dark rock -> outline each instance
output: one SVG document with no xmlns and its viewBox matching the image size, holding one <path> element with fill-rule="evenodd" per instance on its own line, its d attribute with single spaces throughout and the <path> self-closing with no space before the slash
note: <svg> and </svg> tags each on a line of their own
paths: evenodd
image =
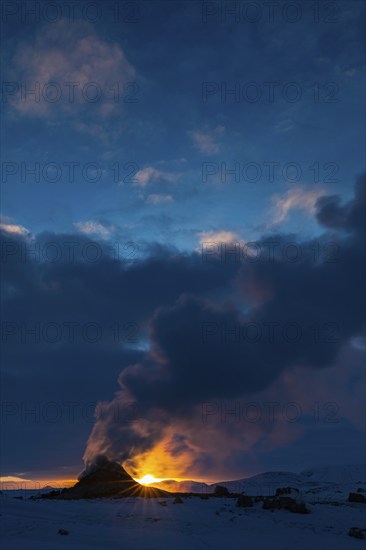
<svg viewBox="0 0 366 550">
<path fill-rule="evenodd" d="M 277 499 L 266 498 L 263 503 L 263 509 L 272 510 L 276 509 L 280 509 L 280 501 Z"/>
<path fill-rule="evenodd" d="M 365 539 L 366 529 L 362 529 L 354 527 L 348 531 L 348 535 L 359 539 Z"/>
<path fill-rule="evenodd" d="M 295 513 L 307 514 L 311 512 L 310 511 L 306 506 L 304 502 L 295 502 L 295 503 L 291 505 L 288 509 L 290 512 Z"/>
<path fill-rule="evenodd" d="M 62 491 L 60 490 L 58 490 L 54 489 L 56 490 L 51 490 L 51 491 L 40 495 L 38 498 L 47 499 L 51 499 L 60 495 Z"/>
<path fill-rule="evenodd" d="M 363 495 L 359 493 L 349 493 L 348 500 L 350 502 L 366 503 L 366 497 Z"/>
<path fill-rule="evenodd" d="M 299 490 L 296 488 L 288 487 L 284 487 L 282 488 L 277 488 L 276 491 L 275 496 L 277 496 L 294 493 L 294 492 L 299 493 Z"/>
<path fill-rule="evenodd" d="M 240 495 L 237 500 L 236 505 L 238 507 L 253 507 L 253 501 L 251 497 L 246 495 Z"/>
<path fill-rule="evenodd" d="M 180 498 L 182 497 L 176 496 L 174 500 L 174 504 L 182 504 L 183 502 L 184 501 Z"/>
<path fill-rule="evenodd" d="M 58 532 L 58 534 L 63 535 L 68 535 L 69 533 L 70 532 L 64 529 L 59 529 Z"/>
<path fill-rule="evenodd" d="M 214 496 L 217 497 L 226 497 L 230 496 L 230 494 L 227 488 L 223 486 L 217 485 L 215 488 L 214 492 Z"/>
<path fill-rule="evenodd" d="M 278 499 L 280 503 L 280 508 L 286 509 L 290 509 L 291 507 L 292 506 L 296 504 L 296 500 L 290 497 L 286 496 L 282 496 Z"/>
<path fill-rule="evenodd" d="M 285 497 L 284 496 L 277 498 L 268 498 L 264 500 L 263 505 L 263 509 L 271 510 L 280 509 L 285 509 L 293 513 L 304 513 L 302 514 L 310 513 L 310 511 L 303 502 L 298 502 L 294 499 L 290 497 Z"/>
</svg>

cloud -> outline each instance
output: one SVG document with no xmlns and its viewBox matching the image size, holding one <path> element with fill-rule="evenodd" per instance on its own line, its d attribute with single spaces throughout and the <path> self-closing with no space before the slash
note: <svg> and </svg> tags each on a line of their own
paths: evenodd
<svg viewBox="0 0 366 550">
<path fill-rule="evenodd" d="M 89 122 L 93 125 L 90 119 L 105 119 L 120 109 L 123 86 L 136 76 L 135 70 L 127 60 L 118 43 L 110 43 L 98 36 L 93 26 L 85 21 L 73 22 L 72 26 L 65 20 L 61 20 L 38 32 L 33 42 L 25 41 L 19 45 L 12 62 L 8 80 L 17 84 L 16 93 L 9 94 L 10 105 L 21 115 L 33 116 L 49 120 L 66 116 L 79 122 L 80 114 L 87 114 Z M 36 94 L 25 92 L 34 89 Z"/>
<path fill-rule="evenodd" d="M 352 347 L 354 353 L 362 353 L 352 344 L 365 330 L 363 285 L 364 271 L 364 247 L 360 245 L 364 230 L 362 180 L 358 179 L 353 199 L 344 204 L 324 197 L 316 203 L 315 215 L 326 231 L 320 239 L 320 244 L 338 239 L 339 261 L 333 263 L 322 257 L 315 263 L 313 251 L 317 243 L 311 240 L 301 243 L 303 254 L 297 263 L 290 262 L 280 253 L 270 263 L 265 256 L 258 261 L 245 263 L 222 262 L 219 255 L 206 262 L 198 252 L 180 254 L 174 249 L 151 247 L 140 261 L 128 264 L 123 257 L 116 258 L 104 241 L 93 241 L 85 234 L 41 234 L 36 237 L 42 251 L 49 242 L 65 252 L 56 262 L 30 254 L 24 263 L 20 254 L 27 237 L 17 233 L 4 233 L 6 259 L 3 263 L 3 324 L 11 322 L 30 328 L 26 343 L 11 328 L 3 353 L 5 391 L 9 402 L 31 404 L 46 401 L 61 404 L 80 401 L 80 391 L 91 415 L 97 400 L 96 417 L 85 452 L 86 462 L 98 454 L 126 462 L 137 472 L 150 456 L 162 469 L 176 463 L 179 476 L 189 465 L 193 474 L 218 471 L 222 462 L 243 468 L 249 459 L 255 464 L 262 445 L 270 455 L 298 438 L 301 431 L 298 426 L 272 426 L 265 419 L 256 423 L 238 439 L 238 426 L 217 421 L 213 427 L 202 422 L 202 403 L 226 403 L 229 409 L 236 400 L 251 401 L 270 396 L 275 401 L 280 381 L 288 380 L 286 399 L 291 402 L 291 392 L 298 392 L 293 383 L 296 372 L 322 373 L 335 367 L 347 369 L 347 359 L 342 359 L 345 348 Z M 66 424 L 67 417 L 58 423 L 37 424 L 37 434 L 12 411 L 4 431 L 15 434 L 22 447 L 33 445 L 36 436 L 43 451 L 29 459 L 29 469 L 39 465 L 39 456 L 49 463 L 55 446 L 65 450 L 62 461 L 68 457 L 71 447 L 81 455 L 83 443 L 92 426 L 91 422 Z M 72 343 L 65 328 L 62 339 L 56 342 L 34 341 L 34 326 L 53 322 L 61 328 L 75 324 L 76 338 Z M 97 323 L 102 329 L 101 339 L 94 344 L 82 337 L 81 327 L 90 322 Z M 16 446 L 5 450 L 7 460 L 19 471 L 23 457 Z M 86 262 L 84 253 L 92 242 L 100 247 L 99 261 Z M 288 245 L 289 236 L 278 233 L 270 236 L 278 251 Z M 283 327 L 290 327 L 289 337 L 293 337 L 294 322 L 300 328 L 294 341 L 283 338 Z M 72 262 L 66 244 L 74 243 L 75 257 Z M 133 349 L 125 337 L 132 334 L 138 337 Z M 264 235 L 258 243 L 264 250 L 270 239 Z M 335 391 L 339 392 L 345 378 L 339 375 Z M 354 422 L 355 410 L 349 405 L 349 421 Z M 268 327 L 273 327 L 275 337 L 268 339 Z M 329 227 L 336 228 L 336 236 L 327 232 Z M 138 342 L 149 342 L 138 350 Z M 256 340 L 253 325 L 261 336 Z"/>
<path fill-rule="evenodd" d="M 165 203 L 169 203 L 173 202 L 174 199 L 173 199 L 172 195 L 157 194 L 151 194 L 147 196 L 146 201 L 149 204 L 151 204 L 155 205 Z"/>
<path fill-rule="evenodd" d="M 0 230 L 10 234 L 28 236 L 30 233 L 28 229 L 21 225 L 14 224 L 0 223 Z"/>
<path fill-rule="evenodd" d="M 85 235 L 90 235 L 94 234 L 99 236 L 103 238 L 108 238 L 111 234 L 113 228 L 108 228 L 104 226 L 104 225 L 100 223 L 95 221 L 90 220 L 83 222 L 77 222 L 73 224 L 79 231 Z"/>
<path fill-rule="evenodd" d="M 222 292 L 205 298 L 197 293 L 182 293 L 174 303 L 157 308 L 149 323 L 150 347 L 143 360 L 124 369 L 119 378 L 120 389 L 113 401 L 101 405 L 102 414 L 92 431 L 84 457 L 87 462 L 96 454 L 105 454 L 112 459 L 125 462 L 137 472 L 148 456 L 161 457 L 162 444 L 168 456 L 179 455 L 176 463 L 184 470 L 187 464 L 201 473 L 211 466 L 217 467 L 226 452 L 213 452 L 219 440 L 229 441 L 229 451 L 253 452 L 257 443 L 265 440 L 267 452 L 297 439 L 302 431 L 298 426 L 272 426 L 267 422 L 258 422 L 242 443 L 233 446 L 237 430 L 230 435 L 230 427 L 217 425 L 211 433 L 214 449 L 205 438 L 205 427 L 196 412 L 202 404 L 243 399 L 251 401 L 259 394 L 270 391 L 285 374 L 300 369 L 316 372 L 336 365 L 345 347 L 350 346 L 355 337 L 364 331 L 364 296 L 359 293 L 363 283 L 364 250 L 358 246 L 359 231 L 365 231 L 356 222 L 360 207 L 357 183 L 356 195 L 344 208 L 344 224 L 353 228 L 352 238 L 346 236 L 341 244 L 342 256 L 338 263 L 315 262 L 310 254 L 296 264 L 279 259 L 273 263 L 255 262 L 238 269 L 227 281 L 224 303 L 218 299 Z M 112 422 L 114 411 L 124 407 L 127 402 L 132 402 L 140 415 L 128 424 Z M 248 336 L 243 337 L 242 327 L 254 325 L 261 331 L 262 337 L 254 341 Z M 327 203 L 324 198 L 316 208 L 318 218 L 330 220 L 325 214 Z M 181 451 L 168 442 L 178 435 L 186 441 Z M 286 236 L 274 235 L 273 240 L 279 247 L 288 245 Z M 276 336 L 265 339 L 263 335 L 269 326 L 279 328 Z M 302 243 L 303 250 L 313 250 L 315 242 Z M 254 287 L 263 297 L 258 302 L 252 294 Z M 289 339 L 284 337 L 283 327 L 291 327 Z M 323 336 L 314 337 L 313 326 L 318 327 Z M 297 326 L 294 340 L 293 326 Z M 185 475 L 181 470 L 176 475 Z M 160 469 L 158 475 L 165 476 Z"/>
<path fill-rule="evenodd" d="M 21 470 L 24 465 L 24 448 L 31 449 L 37 440 L 37 453 L 27 455 L 27 468 L 31 470 L 66 464 L 79 468 L 86 441 L 94 420 L 93 411 L 98 401 L 109 400 L 115 391 L 116 381 L 121 369 L 139 361 L 145 353 L 138 349 L 138 345 L 146 340 L 147 322 L 157 307 L 174 303 L 183 290 L 203 296 L 225 286 L 232 270 L 224 268 L 213 271 L 196 256 L 181 256 L 176 251 L 159 246 L 153 247 L 142 259 L 136 258 L 133 246 L 120 246 L 112 250 L 108 242 L 80 233 L 61 234 L 43 233 L 36 235 L 31 247 L 25 236 L 2 232 L 2 278 L 3 292 L 2 329 L 11 331 L 3 343 L 3 389 L 10 407 L 4 427 L 4 438 L 13 436 L 16 442 L 4 450 L 4 463 L 8 464 L 10 473 Z M 55 403 L 57 422 L 47 421 L 49 402 Z M 93 342 L 93 325 L 100 328 L 100 338 Z M 84 332 L 90 322 L 92 326 L 90 336 Z M 51 324 L 49 339 L 43 330 Z M 46 422 L 37 422 L 37 414 Z M 37 325 L 41 334 L 37 338 Z M 53 452 L 57 448 L 57 459 Z"/>
<path fill-rule="evenodd" d="M 220 152 L 221 146 L 216 140 L 225 132 L 225 127 L 221 126 L 218 126 L 211 131 L 205 130 L 197 130 L 189 132 L 192 139 L 196 148 L 201 152 L 205 154 L 212 155 L 218 154 Z"/>
<path fill-rule="evenodd" d="M 238 235 L 234 232 L 222 230 L 220 231 L 207 231 L 198 233 L 200 245 L 202 245 L 205 243 L 230 244 L 240 242 Z"/>
<path fill-rule="evenodd" d="M 293 210 L 301 210 L 306 212 L 310 215 L 314 215 L 317 201 L 320 196 L 324 195 L 324 190 L 320 189 L 313 190 L 306 189 L 302 187 L 297 187 L 292 189 L 291 189 L 282 195 L 276 195 L 272 197 L 273 207 L 272 207 L 273 225 L 279 224 L 285 221 Z"/>
<path fill-rule="evenodd" d="M 317 219 L 323 226 L 334 229 L 342 229 L 348 231 L 352 231 L 364 227 L 365 221 L 365 214 L 364 205 L 365 201 L 366 177 L 364 173 L 357 178 L 355 189 L 355 198 L 342 206 L 340 197 L 336 195 L 327 195 L 319 197 L 315 205 L 317 211 L 316 215 Z"/>
<path fill-rule="evenodd" d="M 5 484 L 10 482 L 13 483 L 29 482 L 33 481 L 29 479 L 25 479 L 17 476 L 0 476 L 0 483 L 4 483 Z"/>
<path fill-rule="evenodd" d="M 171 183 L 175 182 L 178 178 L 180 174 L 160 170 L 150 166 L 138 171 L 134 177 L 134 186 L 142 187 L 146 187 L 148 184 L 160 181 Z"/>
</svg>

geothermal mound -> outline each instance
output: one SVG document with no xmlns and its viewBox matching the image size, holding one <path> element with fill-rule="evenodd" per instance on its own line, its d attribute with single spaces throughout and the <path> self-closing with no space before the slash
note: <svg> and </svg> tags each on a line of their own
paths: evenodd
<svg viewBox="0 0 366 550">
<path fill-rule="evenodd" d="M 174 496 L 170 493 L 153 487 L 144 486 L 134 480 L 118 463 L 112 462 L 100 456 L 91 467 L 90 466 L 81 474 L 80 479 L 73 487 L 64 490 L 58 495 L 50 498 L 73 499 L 108 498 L 138 497 L 153 498 Z"/>
</svg>

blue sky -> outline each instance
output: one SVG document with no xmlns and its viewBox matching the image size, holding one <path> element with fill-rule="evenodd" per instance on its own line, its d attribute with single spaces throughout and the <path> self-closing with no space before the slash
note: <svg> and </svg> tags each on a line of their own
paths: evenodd
<svg viewBox="0 0 366 550">
<path fill-rule="evenodd" d="M 247 20 L 256 14 L 239 10 L 240 20 L 211 14 L 202 2 L 141 2 L 136 8 L 135 22 L 124 22 L 127 12 L 121 13 L 122 22 L 115 22 L 105 3 L 95 24 L 87 21 L 79 8 L 69 22 L 64 8 L 64 18 L 50 23 L 41 18 L 35 25 L 29 15 L 21 25 L 15 16 L 6 16 L 17 32 L 5 40 L 6 54 L 5 82 L 9 82 L 3 130 L 8 142 L 2 158 L 12 164 L 3 186 L 4 214 L 32 231 L 71 231 L 76 223 L 92 222 L 128 229 L 134 240 L 156 240 L 190 249 L 198 245 L 200 232 L 229 230 L 239 234 L 242 240 L 259 236 L 257 218 L 267 218 L 269 227 L 276 218 L 276 205 L 285 194 L 299 193 L 280 226 L 288 232 L 306 225 L 311 204 L 320 192 L 339 193 L 347 199 L 355 176 L 363 169 L 364 80 L 362 47 L 362 3 L 338 4 L 337 14 L 331 17 L 323 6 L 318 24 L 308 3 L 299 3 L 302 15 L 294 24 L 287 21 L 279 7 L 271 22 L 264 4 L 258 24 Z M 229 174 L 225 185 L 220 178 L 222 162 L 228 170 L 238 167 L 239 183 Z M 33 167 L 38 162 L 41 182 L 36 185 L 33 174 L 25 174 L 21 185 L 21 171 Z M 39 98 L 31 95 L 20 98 L 21 89 L 39 85 Z M 97 163 L 96 183 L 92 166 L 85 176 L 82 172 L 89 163 Z M 78 163 L 72 179 L 68 163 Z M 71 85 L 65 82 L 76 82 L 72 104 Z M 236 87 L 238 96 L 224 94 Z M 301 196 L 308 197 L 307 207 L 302 206 Z M 54 102 L 47 101 L 58 93 L 62 96 Z M 285 168 L 290 163 L 297 164 L 299 168 Z M 225 9 L 219 1 L 214 10 Z M 102 95 L 90 103 L 97 91 Z M 274 181 L 268 181 L 273 169 Z M 131 183 L 138 173 L 141 179 Z M 289 10 L 288 18 L 297 17 Z"/>
<path fill-rule="evenodd" d="M 228 247 L 271 239 L 301 243 L 311 250 L 316 238 L 322 243 L 340 238 L 341 250 L 348 250 L 356 226 L 356 204 L 363 194 L 354 187 L 365 169 L 365 97 L 364 4 L 358 1 L 319 3 L 315 13 L 313 2 L 279 2 L 272 13 L 265 2 L 140 1 L 118 4 L 121 7 L 117 18 L 112 2 L 97 2 L 98 12 L 85 11 L 88 3 L 76 2 L 73 17 L 68 14 L 67 4 L 41 2 L 35 17 L 25 10 L 35 3 L 3 3 L 2 230 L 6 238 L 30 247 L 36 242 L 75 240 L 84 245 L 92 240 L 109 250 L 118 243 L 125 254 L 127 243 L 135 243 L 136 258 L 142 260 L 123 276 L 128 289 L 121 294 L 115 273 L 109 282 L 102 264 L 99 275 L 60 264 L 31 266 L 18 261 L 13 287 L 19 289 L 6 295 L 5 321 L 73 319 L 74 311 L 63 312 L 62 303 L 79 287 L 86 300 L 95 300 L 90 310 L 82 302 L 75 304 L 75 320 L 120 315 L 124 321 L 136 321 L 140 328 L 140 344 L 121 346 L 121 358 L 115 349 L 103 348 L 93 367 L 93 353 L 87 348 L 87 360 L 93 373 L 98 361 L 111 361 L 111 372 L 103 379 L 89 380 L 85 394 L 90 401 L 113 401 L 121 368 L 137 364 L 148 373 L 152 358 L 139 355 L 152 352 L 161 308 L 176 308 L 177 317 L 195 310 L 189 299 L 186 304 L 182 295 L 210 301 L 210 308 L 237 308 L 243 315 L 263 305 L 261 300 L 277 300 L 288 274 L 275 269 L 267 276 L 276 281 L 277 298 L 266 294 L 267 283 L 250 283 L 228 267 L 225 276 L 219 271 L 206 290 L 203 282 L 207 275 L 197 268 L 197 279 L 193 276 L 202 243 L 211 242 Z M 350 411 L 351 391 L 343 393 L 342 363 L 349 353 L 354 359 L 355 378 L 361 350 L 348 342 L 361 335 L 360 324 L 347 328 L 346 342 L 338 354 L 331 353 L 327 369 L 333 365 L 339 380 L 325 401 L 344 400 L 351 444 L 359 452 L 357 411 Z M 21 377 L 29 351 L 25 344 L 10 350 L 4 372 L 9 384 L 5 400 L 17 402 L 15 387 L 27 394 L 29 381 Z M 47 370 L 48 350 L 41 346 L 28 355 L 31 370 L 34 369 L 35 393 L 31 401 L 53 393 L 52 378 Z M 63 431 L 62 440 L 79 441 L 65 460 L 73 476 L 81 459 L 91 425 Z M 252 446 L 246 441 L 247 469 L 256 470 L 255 446 L 259 444 L 257 464 L 269 467 L 270 461 L 260 447 L 260 437 L 253 435 Z M 262 387 L 253 382 L 252 392 L 273 391 L 290 398 L 299 391 L 294 379 L 281 379 L 288 389 Z M 66 363 L 71 355 L 79 385 L 83 377 L 75 358 L 85 356 L 81 345 L 75 354 L 71 349 L 59 349 Z M 68 367 L 57 366 L 57 378 L 68 400 Z M 203 478 L 207 455 L 191 461 L 193 473 Z M 187 419 L 194 417 L 191 410 L 180 416 L 177 411 L 177 424 L 188 439 Z M 268 446 L 280 467 L 282 447 L 271 448 L 282 437 L 276 433 Z M 67 294 L 60 301 L 42 293 L 53 280 L 54 289 Z M 185 465 L 197 444 L 195 430 L 192 439 L 182 453 Z M 6 454 L 6 475 L 14 475 L 14 452 Z M 17 460 L 16 471 L 39 471 L 34 457 L 29 468 Z M 318 313 L 323 322 L 344 314 L 343 305 L 338 312 Z M 304 368 L 301 354 L 288 362 L 291 369 Z M 303 282 L 310 301 L 320 289 L 308 272 L 316 293 Z M 55 474 L 62 465 L 49 455 L 46 462 Z M 124 313 L 124 300 L 130 300 L 129 292 L 137 294 L 135 311 L 130 303 Z M 28 300 L 28 313 L 16 301 L 17 292 Z M 238 473 L 245 468 L 241 460 L 232 459 L 232 468 Z M 222 465 L 214 464 L 210 475 L 228 473 Z M 49 425 L 43 426 L 42 445 L 48 447 Z M 326 461 L 327 453 L 309 457 L 309 462 Z M 317 384 L 313 369 L 300 376 Z M 29 454 L 33 453 L 31 441 L 37 442 L 36 430 L 30 430 Z M 283 435 L 283 446 L 295 439 L 295 434 Z M 120 302 L 120 313 L 114 307 L 113 291 Z M 150 296 L 137 285 L 152 285 Z M 335 223 L 329 208 L 343 219 Z M 254 281 L 267 277 L 263 272 L 255 274 Z M 227 434 L 233 447 L 233 458 L 239 450 Z M 19 419 L 18 438 L 25 427 Z M 166 420 L 156 424 L 162 433 Z M 337 289 L 329 290 L 329 303 Z M 339 277 L 346 277 L 349 271 L 339 271 Z M 173 351 L 165 351 L 173 363 Z M 323 197 L 337 196 L 336 202 Z"/>
</svg>

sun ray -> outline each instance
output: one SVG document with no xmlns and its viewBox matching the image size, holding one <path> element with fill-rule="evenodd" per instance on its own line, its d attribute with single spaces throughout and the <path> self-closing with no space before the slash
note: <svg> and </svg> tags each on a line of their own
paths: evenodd
<svg viewBox="0 0 366 550">
<path fill-rule="evenodd" d="M 163 480 L 161 479 L 163 478 L 156 478 L 152 475 L 150 474 L 147 474 L 142 477 L 142 478 L 135 480 L 138 481 L 140 484 L 145 485 L 149 485 L 153 483 L 157 483 Z"/>
</svg>

